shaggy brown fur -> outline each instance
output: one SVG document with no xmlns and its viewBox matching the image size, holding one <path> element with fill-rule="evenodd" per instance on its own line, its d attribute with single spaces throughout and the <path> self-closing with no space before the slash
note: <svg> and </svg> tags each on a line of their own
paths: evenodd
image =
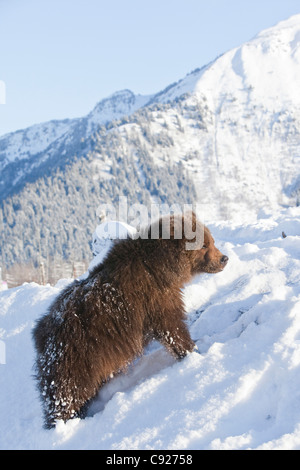
<svg viewBox="0 0 300 470">
<path fill-rule="evenodd" d="M 84 410 L 89 401 L 112 375 L 125 369 L 132 360 L 142 354 L 144 346 L 152 339 L 158 339 L 176 358 L 180 359 L 195 348 L 184 321 L 185 312 L 181 292 L 182 287 L 196 274 L 203 272 L 217 273 L 223 269 L 228 260 L 214 245 L 214 241 L 208 229 L 204 226 L 204 236 L 194 250 L 186 250 L 186 237 L 174 239 L 174 216 L 171 225 L 171 239 L 150 239 L 150 226 L 147 239 L 129 239 L 116 242 L 104 262 L 96 267 L 85 280 L 75 281 L 60 294 L 34 328 L 33 336 L 37 352 L 36 370 L 39 388 L 43 401 L 46 427 L 54 427 L 56 419 L 67 420 L 76 416 L 82 416 Z M 193 214 L 193 228 L 197 220 Z"/>
</svg>

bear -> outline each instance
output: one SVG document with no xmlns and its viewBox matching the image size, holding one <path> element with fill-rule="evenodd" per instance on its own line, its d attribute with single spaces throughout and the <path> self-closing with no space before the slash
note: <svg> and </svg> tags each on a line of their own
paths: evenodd
<svg viewBox="0 0 300 470">
<path fill-rule="evenodd" d="M 217 273 L 223 270 L 229 259 L 215 247 L 213 238 L 208 228 L 202 224 L 193 213 L 182 215 L 171 215 L 168 220 L 170 228 L 167 236 L 163 236 L 164 216 L 149 226 L 138 237 L 121 240 L 115 240 L 105 259 L 91 270 L 85 279 L 75 280 L 60 293 L 33 328 L 33 339 L 36 351 L 35 374 L 44 412 L 44 426 L 50 430 L 60 420 L 67 421 L 72 418 L 85 416 L 89 404 L 101 387 L 114 375 L 124 372 L 135 359 L 142 355 L 145 347 L 151 340 L 159 340 L 176 359 L 180 360 L 195 349 L 195 343 L 191 338 L 185 322 L 185 310 L 182 294 L 183 287 L 198 273 Z M 188 238 L 184 230 L 188 219 L 192 228 Z M 175 232 L 178 227 L 182 229 L 180 238 Z M 198 233 L 196 227 L 201 229 Z"/>
</svg>

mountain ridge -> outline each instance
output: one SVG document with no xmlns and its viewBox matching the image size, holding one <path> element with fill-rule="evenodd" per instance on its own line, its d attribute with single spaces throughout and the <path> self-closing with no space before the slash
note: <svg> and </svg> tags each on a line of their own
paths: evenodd
<svg viewBox="0 0 300 470">
<path fill-rule="evenodd" d="M 87 115 L 81 118 L 54 120 L 39 124 L 7 134 L 0 138 L 0 169 L 2 176 L 0 183 L 0 197 L 3 198 L 21 189 L 28 180 L 33 180 L 39 166 L 43 168 L 48 160 L 48 166 L 55 166 L 56 162 L 63 161 L 66 154 L 79 155 L 89 150 L 89 146 L 84 146 L 84 141 L 90 137 L 99 127 L 106 124 L 127 114 L 131 114 L 148 102 L 151 96 L 134 95 L 130 90 L 121 90 L 100 101 Z M 67 163 L 70 159 L 65 159 Z"/>
<path fill-rule="evenodd" d="M 70 249 L 72 227 L 87 226 L 86 237 L 82 242 L 86 252 L 96 218 L 92 219 L 98 205 L 103 202 L 116 203 L 118 196 L 127 195 L 130 203 L 171 202 L 199 202 L 203 208 L 203 218 L 206 222 L 230 219 L 234 223 L 241 223 L 241 217 L 254 221 L 260 211 L 274 210 L 283 205 L 296 205 L 300 203 L 300 92 L 298 84 L 300 73 L 300 14 L 273 27 L 260 33 L 251 40 L 223 54 L 205 66 L 192 72 L 155 95 L 137 97 L 129 90 L 120 91 L 96 105 L 87 118 L 78 119 L 71 132 L 64 134 L 64 127 L 57 127 L 60 133 L 54 145 L 49 145 L 49 149 L 16 161 L 2 171 L 2 216 L 7 240 L 16 239 L 20 230 L 17 207 L 27 211 L 24 201 L 32 200 L 38 191 L 45 210 L 33 208 L 36 218 L 32 225 L 40 224 L 47 233 L 44 238 L 53 242 L 54 252 L 57 236 L 64 236 L 59 253 L 64 256 Z M 55 235 L 51 216 L 45 221 L 50 198 L 61 213 L 67 208 L 72 215 L 67 235 Z M 101 125 L 99 120 L 109 109 L 114 113 L 114 119 Z M 9 258 L 18 258 L 15 250 L 11 247 Z M 66 231 L 62 221 L 55 230 Z M 29 251 L 34 254 L 36 242 Z M 25 237 L 34 239 L 34 233 Z"/>
</svg>

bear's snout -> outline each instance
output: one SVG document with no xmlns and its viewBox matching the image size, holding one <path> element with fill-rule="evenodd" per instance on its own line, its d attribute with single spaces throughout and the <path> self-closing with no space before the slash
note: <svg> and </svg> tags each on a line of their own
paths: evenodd
<svg viewBox="0 0 300 470">
<path fill-rule="evenodd" d="M 229 259 L 226 255 L 223 255 L 221 258 L 220 262 L 223 267 L 225 267 Z"/>
</svg>

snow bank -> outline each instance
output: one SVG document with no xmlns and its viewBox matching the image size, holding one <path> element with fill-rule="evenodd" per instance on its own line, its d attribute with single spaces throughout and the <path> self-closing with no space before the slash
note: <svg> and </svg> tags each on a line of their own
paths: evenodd
<svg viewBox="0 0 300 470">
<path fill-rule="evenodd" d="M 100 391 L 85 420 L 76 419 L 49 431 L 43 430 L 41 408 L 33 377 L 34 352 L 31 337 L 31 330 L 35 320 L 42 314 L 53 299 L 70 280 L 62 280 L 55 287 L 30 284 L 0 292 L 0 343 L 5 351 L 5 364 L 0 362 L 0 449 L 247 449 L 300 449 L 300 207 L 279 212 L 275 217 L 265 213 L 254 225 L 244 226 L 221 224 L 210 225 L 218 247 L 230 257 L 229 264 L 223 273 L 200 276 L 184 289 L 188 315 L 187 319 L 191 334 L 198 346 L 200 354 L 193 353 L 177 364 L 157 343 L 152 344 L 126 375 L 115 378 Z"/>
</svg>

